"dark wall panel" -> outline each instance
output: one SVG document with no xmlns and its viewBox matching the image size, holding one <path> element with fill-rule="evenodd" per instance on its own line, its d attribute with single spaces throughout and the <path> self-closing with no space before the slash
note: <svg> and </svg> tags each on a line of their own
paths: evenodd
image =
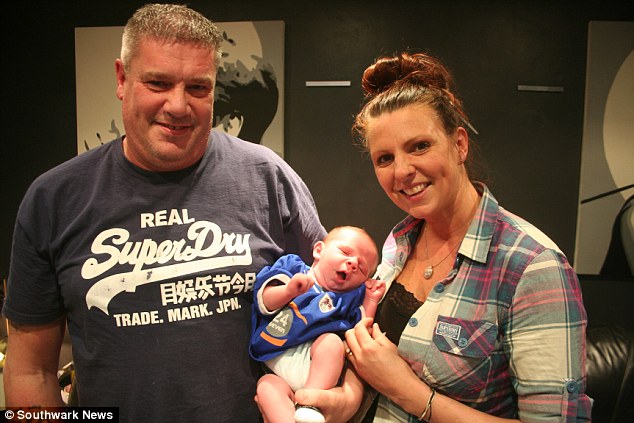
<svg viewBox="0 0 634 423">
<path fill-rule="evenodd" d="M 403 213 L 389 202 L 375 180 L 370 163 L 351 142 L 350 127 L 363 99 L 358 83 L 362 72 L 378 55 L 409 48 L 425 50 L 442 58 L 454 72 L 464 102 L 480 135 L 475 139 L 489 168 L 491 188 L 502 205 L 539 226 L 573 259 L 584 99 L 587 28 L 589 20 L 633 20 L 634 16 L 626 8 L 626 2 L 610 1 L 551 2 L 547 1 L 411 1 L 389 2 L 367 1 L 225 1 L 189 1 L 191 6 L 217 21 L 258 20 L 284 20 L 286 24 L 286 159 L 302 176 L 312 190 L 325 226 L 352 224 L 366 227 L 379 244 Z M 0 221 L 0 272 L 4 278 L 8 273 L 10 245 L 16 211 L 26 189 L 37 175 L 75 155 L 75 121 L 74 27 L 84 26 L 120 26 L 143 1 L 14 1 L 2 16 L 5 29 L 3 72 L 3 117 L 4 139 L 1 146 L 2 214 Z M 537 93 L 517 92 L 517 84 L 564 86 L 564 93 Z M 352 80 L 352 87 L 307 88 L 306 80 Z"/>
</svg>

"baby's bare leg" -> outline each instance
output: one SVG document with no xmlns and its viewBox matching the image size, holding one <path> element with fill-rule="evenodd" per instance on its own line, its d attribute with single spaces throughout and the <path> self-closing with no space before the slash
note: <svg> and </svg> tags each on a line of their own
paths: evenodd
<svg viewBox="0 0 634 423">
<path fill-rule="evenodd" d="M 328 333 L 319 336 L 314 342 L 311 348 L 311 356 L 312 360 L 305 388 L 329 389 L 335 386 L 340 377 L 345 359 L 343 342 L 338 335 Z"/>
<path fill-rule="evenodd" d="M 259 379 L 257 386 L 257 403 L 265 422 L 295 423 L 294 415 L 295 411 L 294 400 L 294 394 L 286 382 L 278 376 L 273 374 L 266 374 Z"/>
</svg>

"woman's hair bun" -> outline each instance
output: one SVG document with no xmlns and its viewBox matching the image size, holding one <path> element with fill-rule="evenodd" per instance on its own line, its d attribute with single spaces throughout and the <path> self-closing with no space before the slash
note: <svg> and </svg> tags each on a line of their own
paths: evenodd
<svg viewBox="0 0 634 423">
<path fill-rule="evenodd" d="M 451 91 L 453 83 L 451 75 L 444 65 L 434 58 L 423 53 L 412 54 L 404 52 L 392 57 L 381 57 L 365 70 L 362 79 L 362 88 L 368 96 L 373 96 L 395 86 L 410 84 L 447 91 Z"/>
</svg>

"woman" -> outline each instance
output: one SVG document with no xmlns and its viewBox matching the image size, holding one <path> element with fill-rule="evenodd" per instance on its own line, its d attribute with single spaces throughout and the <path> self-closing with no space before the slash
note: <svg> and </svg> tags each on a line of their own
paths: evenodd
<svg viewBox="0 0 634 423">
<path fill-rule="evenodd" d="M 389 198 L 409 215 L 392 230 L 385 243 L 377 275 L 389 287 L 373 327 L 365 320 L 346 333 L 348 358 L 360 376 L 380 394 L 373 421 L 484 421 L 498 417 L 526 421 L 577 421 L 590 419 L 591 401 L 585 394 L 585 336 L 586 318 L 577 277 L 563 254 L 547 236 L 525 221 L 502 208 L 484 184 L 469 180 L 466 163 L 469 153 L 469 124 L 459 100 L 455 97 L 451 74 L 438 60 L 425 54 L 406 54 L 380 59 L 364 72 L 362 84 L 369 98 L 356 118 L 354 130 L 371 157 L 377 179 Z"/>
</svg>

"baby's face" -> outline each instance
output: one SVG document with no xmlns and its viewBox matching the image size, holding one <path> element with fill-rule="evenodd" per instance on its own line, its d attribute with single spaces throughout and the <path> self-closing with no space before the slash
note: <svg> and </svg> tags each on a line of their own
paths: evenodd
<svg viewBox="0 0 634 423">
<path fill-rule="evenodd" d="M 349 291 L 360 286 L 371 276 L 370 272 L 376 268 L 378 261 L 378 254 L 374 245 L 367 235 L 352 229 L 343 228 L 330 236 L 320 247 L 316 246 L 314 251 L 315 259 L 313 270 L 318 283 L 326 290 L 338 292 Z"/>
</svg>

